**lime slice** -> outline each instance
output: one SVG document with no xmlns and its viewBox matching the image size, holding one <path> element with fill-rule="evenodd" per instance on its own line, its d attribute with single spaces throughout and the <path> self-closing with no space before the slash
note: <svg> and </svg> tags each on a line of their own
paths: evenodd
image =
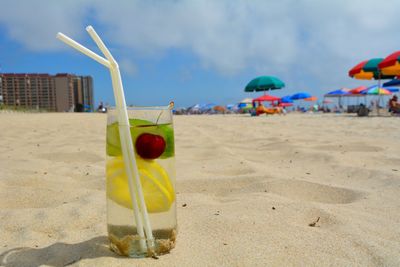
<svg viewBox="0 0 400 267">
<path fill-rule="evenodd" d="M 168 211 L 175 199 L 175 195 L 173 187 L 169 178 L 165 170 L 157 163 L 155 161 L 145 160 L 137 158 L 137 164 L 147 209 L 149 213 L 155 213 Z M 130 195 L 127 177 L 122 157 L 116 157 L 108 161 L 107 166 L 107 197 L 119 204 L 127 208 L 132 209 L 132 205 Z"/>
<path fill-rule="evenodd" d="M 130 119 L 130 126 L 131 136 L 134 146 L 138 136 L 139 136 L 143 133 L 148 133 L 162 136 L 166 143 L 165 151 L 163 153 L 160 157 L 162 159 L 174 156 L 174 132 L 172 124 L 160 124 L 156 125 L 152 122 L 138 119 Z M 119 131 L 118 123 L 117 122 L 107 125 L 106 151 L 108 156 L 122 156 Z"/>
</svg>

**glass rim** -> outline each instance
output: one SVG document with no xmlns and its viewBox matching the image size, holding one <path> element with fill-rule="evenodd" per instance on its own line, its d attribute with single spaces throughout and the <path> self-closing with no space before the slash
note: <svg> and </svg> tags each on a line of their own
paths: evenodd
<svg viewBox="0 0 400 267">
<path fill-rule="evenodd" d="M 134 110 L 166 110 L 170 109 L 170 105 L 165 105 L 167 106 L 129 106 L 125 109 L 127 109 L 127 111 Z M 114 105 L 113 107 L 109 107 L 109 110 L 114 111 L 118 110 L 117 109 Z"/>
</svg>

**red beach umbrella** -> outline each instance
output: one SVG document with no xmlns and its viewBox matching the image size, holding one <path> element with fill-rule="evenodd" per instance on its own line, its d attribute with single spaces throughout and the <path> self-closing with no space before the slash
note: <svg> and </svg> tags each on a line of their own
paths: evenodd
<svg viewBox="0 0 400 267">
<path fill-rule="evenodd" d="M 280 99 L 281 98 L 269 95 L 264 95 L 262 96 L 261 96 L 257 98 L 253 99 L 253 103 L 256 102 L 260 102 L 267 101 L 271 102 L 275 101 L 279 101 Z"/>
<path fill-rule="evenodd" d="M 381 70 L 383 74 L 388 75 L 400 75 L 400 51 L 397 51 L 384 58 L 383 61 L 378 64 L 378 66 Z"/>
<path fill-rule="evenodd" d="M 369 60 L 366 60 L 359 63 L 351 69 L 350 68 L 349 75 L 351 77 L 353 77 L 357 75 L 362 75 L 368 79 L 372 79 L 374 73 L 370 72 L 365 73 L 363 69 L 363 68 L 368 61 Z"/>
<path fill-rule="evenodd" d="M 367 80 L 375 79 L 376 80 L 393 78 L 393 76 L 387 75 L 382 74 L 381 71 L 378 66 L 383 60 L 383 58 L 375 58 L 367 60 L 366 60 L 359 63 L 351 69 L 349 71 L 349 76 L 356 79 Z"/>
<path fill-rule="evenodd" d="M 293 104 L 291 103 L 282 103 L 282 102 L 277 105 L 280 107 L 286 107 L 293 106 Z"/>
<path fill-rule="evenodd" d="M 355 88 L 354 88 L 350 90 L 349 89 L 349 93 L 350 93 L 355 95 L 362 94 L 360 93 L 366 89 L 368 88 L 365 86 L 360 86 Z"/>
</svg>

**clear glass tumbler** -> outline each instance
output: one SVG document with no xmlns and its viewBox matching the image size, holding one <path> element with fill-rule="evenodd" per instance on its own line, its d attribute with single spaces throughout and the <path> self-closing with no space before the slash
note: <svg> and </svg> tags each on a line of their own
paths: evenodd
<svg viewBox="0 0 400 267">
<path fill-rule="evenodd" d="M 158 255 L 168 253 L 175 245 L 177 230 L 175 181 L 174 134 L 172 119 L 172 114 L 170 106 L 163 107 L 128 107 L 131 137 L 135 148 L 136 160 L 144 195 L 145 202 L 148 212 L 156 247 L 155 251 Z M 108 112 L 106 146 L 107 157 L 106 166 L 107 219 L 108 233 L 111 249 L 121 255 L 132 257 L 146 257 L 146 252 L 141 251 L 139 245 L 139 237 L 136 226 L 130 195 L 127 177 L 122 154 L 116 110 L 111 108 Z"/>
</svg>

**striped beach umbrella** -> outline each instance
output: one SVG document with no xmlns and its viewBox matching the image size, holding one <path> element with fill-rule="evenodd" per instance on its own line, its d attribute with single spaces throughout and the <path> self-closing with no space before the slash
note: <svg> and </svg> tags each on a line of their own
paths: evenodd
<svg viewBox="0 0 400 267">
<path fill-rule="evenodd" d="M 400 51 L 398 51 L 391 54 L 382 60 L 378 65 L 378 66 L 381 70 L 382 74 L 387 75 L 400 75 Z"/>
<path fill-rule="evenodd" d="M 357 65 L 350 69 L 348 73 L 350 77 L 357 79 L 364 80 L 369 80 L 373 79 L 377 80 L 382 79 L 391 79 L 395 77 L 396 76 L 390 75 L 384 75 L 380 70 L 378 66 L 383 60 L 383 58 L 374 58 L 372 59 L 366 60 L 359 63 Z"/>
<path fill-rule="evenodd" d="M 374 85 L 361 92 L 362 94 L 373 95 L 389 95 L 393 93 L 385 88 L 379 87 L 376 85 Z"/>
</svg>

